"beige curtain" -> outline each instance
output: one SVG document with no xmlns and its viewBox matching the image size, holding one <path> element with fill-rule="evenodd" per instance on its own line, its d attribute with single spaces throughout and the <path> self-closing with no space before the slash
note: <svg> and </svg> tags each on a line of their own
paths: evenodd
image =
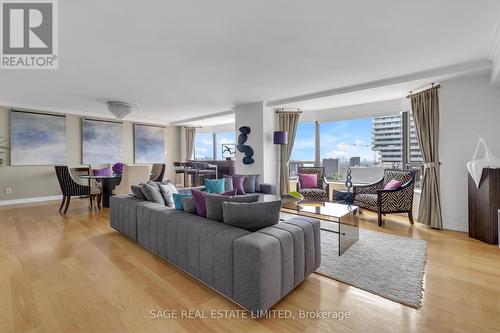
<svg viewBox="0 0 500 333">
<path fill-rule="evenodd" d="M 285 113 L 281 112 L 278 113 L 279 119 L 279 130 L 288 132 L 288 144 L 280 146 L 281 147 L 280 166 L 280 194 L 286 194 L 290 192 L 289 179 L 289 170 L 288 166 L 291 154 L 295 140 L 297 128 L 298 123 L 300 114 L 297 112 Z"/>
<path fill-rule="evenodd" d="M 195 141 L 196 129 L 195 127 L 187 127 L 185 128 L 186 142 L 186 160 L 193 160 L 194 158 Z"/>
<path fill-rule="evenodd" d="M 413 117 L 416 129 L 417 137 L 420 147 L 424 163 L 424 169 L 422 181 L 422 188 L 418 216 L 418 221 L 422 223 L 438 229 L 442 229 L 442 219 L 440 195 L 440 169 L 439 154 L 438 150 L 439 146 L 439 108 L 438 87 L 434 87 L 411 96 L 411 104 Z"/>
</svg>

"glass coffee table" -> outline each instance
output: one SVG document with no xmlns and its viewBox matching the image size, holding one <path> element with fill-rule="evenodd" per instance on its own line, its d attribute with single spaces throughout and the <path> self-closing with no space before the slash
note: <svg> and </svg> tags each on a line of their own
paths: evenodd
<svg viewBox="0 0 500 333">
<path fill-rule="evenodd" d="M 286 213 L 313 218 L 323 221 L 331 223 L 332 229 L 321 228 L 321 230 L 334 233 L 338 235 L 338 248 L 339 256 L 349 249 L 351 245 L 355 243 L 359 238 L 359 227 L 357 215 L 358 207 L 356 206 L 331 202 L 317 202 L 306 200 L 295 201 L 291 200 L 283 199 L 282 211 Z"/>
</svg>

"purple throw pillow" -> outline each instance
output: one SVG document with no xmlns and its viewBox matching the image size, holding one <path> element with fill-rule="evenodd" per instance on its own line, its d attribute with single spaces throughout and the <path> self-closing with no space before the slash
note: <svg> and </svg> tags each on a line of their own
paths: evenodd
<svg viewBox="0 0 500 333">
<path fill-rule="evenodd" d="M 240 175 L 238 176 L 234 175 L 233 177 L 232 175 L 233 185 L 233 190 L 236 190 L 236 194 L 239 195 L 245 195 L 246 193 L 244 189 L 244 183 L 245 177 L 244 175 Z"/>
<path fill-rule="evenodd" d="M 206 193 L 201 191 L 195 190 L 191 190 L 191 192 L 195 202 L 196 212 L 197 215 L 204 217 L 206 217 L 206 205 L 205 198 L 204 198 Z"/>
<path fill-rule="evenodd" d="M 93 175 L 96 176 L 112 176 L 112 169 L 110 168 L 103 168 L 101 169 L 92 169 Z"/>
<path fill-rule="evenodd" d="M 236 196 L 237 194 L 237 190 L 235 189 L 221 193 L 219 194 L 222 196 Z"/>
<path fill-rule="evenodd" d="M 317 180 L 317 174 L 305 174 L 299 173 L 299 180 L 300 188 L 304 189 L 313 188 L 318 188 Z"/>
<path fill-rule="evenodd" d="M 402 183 L 401 181 L 393 179 L 388 182 L 384 188 L 384 190 L 395 190 L 401 188 L 403 184 Z"/>
</svg>

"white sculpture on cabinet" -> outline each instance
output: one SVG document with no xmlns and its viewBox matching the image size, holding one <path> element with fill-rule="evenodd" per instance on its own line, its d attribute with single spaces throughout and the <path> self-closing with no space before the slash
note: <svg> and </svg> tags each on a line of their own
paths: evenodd
<svg viewBox="0 0 500 333">
<path fill-rule="evenodd" d="M 500 168 L 500 158 L 494 155 L 488 147 L 484 139 L 483 139 L 478 135 L 479 140 L 478 140 L 472 160 L 467 163 L 467 168 L 475 183 L 478 188 L 481 180 L 482 174 L 484 168 Z M 480 145 L 484 146 L 485 153 L 485 157 L 477 159 L 477 156 L 479 149 Z"/>
</svg>

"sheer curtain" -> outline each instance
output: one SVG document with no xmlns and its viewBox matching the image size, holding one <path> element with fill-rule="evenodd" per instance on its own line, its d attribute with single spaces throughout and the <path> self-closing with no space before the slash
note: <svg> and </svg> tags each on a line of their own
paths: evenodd
<svg viewBox="0 0 500 333">
<path fill-rule="evenodd" d="M 278 112 L 279 122 L 279 130 L 288 132 L 288 144 L 281 146 L 280 167 L 280 195 L 286 194 L 290 192 L 289 179 L 289 170 L 288 166 L 290 158 L 293 148 L 295 140 L 298 122 L 299 121 L 300 113 L 298 112 Z"/>
<path fill-rule="evenodd" d="M 440 177 L 439 146 L 439 103 L 438 90 L 439 86 L 437 86 L 421 92 L 411 95 L 411 102 L 412 112 L 416 129 L 417 138 L 419 143 L 424 163 L 424 169 L 422 183 L 422 188 L 418 216 L 418 221 L 422 223 L 438 229 L 442 229 L 442 219 L 440 193 Z"/>
<path fill-rule="evenodd" d="M 194 158 L 195 138 L 196 132 L 196 128 L 194 127 L 187 127 L 185 128 L 186 142 L 186 160 L 193 160 Z"/>
</svg>

